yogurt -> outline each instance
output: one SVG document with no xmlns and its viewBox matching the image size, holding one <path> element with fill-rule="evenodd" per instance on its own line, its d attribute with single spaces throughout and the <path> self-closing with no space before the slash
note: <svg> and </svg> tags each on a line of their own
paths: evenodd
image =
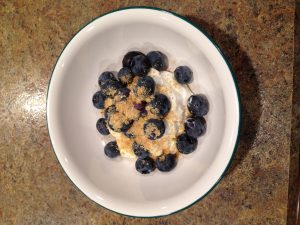
<svg viewBox="0 0 300 225">
<path fill-rule="evenodd" d="M 147 149 L 154 158 L 164 153 L 170 153 L 174 154 L 178 151 L 176 145 L 176 137 L 180 134 L 184 132 L 184 122 L 189 113 L 187 107 L 187 103 L 188 99 L 192 93 L 189 88 L 185 85 L 179 84 L 175 79 L 173 73 L 166 71 L 158 71 L 152 68 L 151 69 L 148 74 L 148 75 L 152 77 L 156 83 L 155 88 L 155 93 L 160 93 L 166 95 L 171 103 L 171 108 L 164 120 L 166 128 L 164 135 L 160 138 L 156 140 L 149 141 L 146 136 L 138 137 L 138 141 Z M 134 158 L 136 157 L 132 149 L 132 144 L 134 140 L 130 139 L 123 134 L 115 132 L 110 129 L 111 135 L 115 137 L 117 143 L 121 154 L 124 157 Z"/>
</svg>

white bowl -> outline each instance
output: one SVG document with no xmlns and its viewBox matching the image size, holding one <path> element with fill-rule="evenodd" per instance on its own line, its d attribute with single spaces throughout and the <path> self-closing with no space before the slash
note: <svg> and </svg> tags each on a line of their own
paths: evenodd
<svg viewBox="0 0 300 225">
<path fill-rule="evenodd" d="M 49 133 L 54 150 L 61 165 L 66 173 L 77 187 L 88 197 L 102 206 L 119 213 L 133 216 L 144 217 L 161 216 L 176 212 L 190 205 L 203 197 L 215 187 L 222 177 L 232 159 L 237 143 L 240 121 L 240 112 L 239 97 L 235 80 L 227 61 L 214 42 L 198 28 L 186 20 L 175 14 L 158 9 L 142 7 L 133 7 L 115 11 L 104 15 L 92 21 L 79 31 L 66 46 L 56 63 L 49 86 L 47 104 L 47 117 Z M 120 158 L 113 160 L 108 158 L 103 154 L 104 139 L 96 130 L 95 125 L 99 115 L 98 110 L 93 107 L 91 99 L 93 95 L 98 89 L 97 80 L 100 73 L 106 70 L 116 71 L 120 68 L 123 55 L 130 50 L 139 50 L 145 52 L 152 50 L 160 50 L 168 56 L 172 72 L 178 66 L 184 64 L 190 66 L 194 73 L 194 80 L 191 86 L 196 93 L 205 93 L 210 101 L 210 110 L 207 116 L 207 131 L 205 135 L 198 139 L 199 143 L 196 151 L 192 154 L 180 156 L 177 167 L 173 171 L 166 173 L 156 171 L 148 175 L 142 175 L 135 171 L 134 160 Z"/>
</svg>

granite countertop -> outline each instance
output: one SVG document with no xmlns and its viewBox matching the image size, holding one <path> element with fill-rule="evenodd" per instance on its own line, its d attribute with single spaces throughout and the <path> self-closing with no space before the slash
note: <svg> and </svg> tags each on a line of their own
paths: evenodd
<svg viewBox="0 0 300 225">
<path fill-rule="evenodd" d="M 268 1 L 239 0 L 227 1 L 199 1 L 195 0 L 157 1 L 93 1 L 58 1 L 16 1 L 0 1 L 0 162 L 0 223 L 5 225 L 16 224 L 28 225 L 35 224 L 78 224 L 169 225 L 196 224 L 215 225 L 266 224 L 275 225 L 292 224 L 295 210 L 295 195 L 288 196 L 288 192 L 293 193 L 299 147 L 291 142 L 297 135 L 299 120 L 294 120 L 292 134 L 293 80 L 293 51 L 295 2 L 290 0 Z M 234 161 L 225 177 L 215 189 L 205 198 L 188 209 L 166 217 L 151 219 L 130 218 L 116 214 L 96 205 L 81 193 L 65 175 L 52 150 L 47 131 L 45 112 L 47 85 L 56 60 L 67 41 L 86 23 L 101 14 L 114 9 L 131 5 L 149 5 L 171 10 L 189 18 L 204 28 L 216 41 L 228 57 L 237 76 L 241 92 L 244 117 L 240 143 Z M 299 108 L 294 107 L 293 113 L 300 112 Z"/>
</svg>

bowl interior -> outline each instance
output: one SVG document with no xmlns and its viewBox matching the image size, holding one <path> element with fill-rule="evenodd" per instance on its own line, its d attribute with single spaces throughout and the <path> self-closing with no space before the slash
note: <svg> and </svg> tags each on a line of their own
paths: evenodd
<svg viewBox="0 0 300 225">
<path fill-rule="evenodd" d="M 168 214 L 185 207 L 204 195 L 215 185 L 222 175 L 232 156 L 237 138 L 239 122 L 239 106 L 237 92 L 230 70 L 220 53 L 207 37 L 192 25 L 181 19 L 167 12 L 143 8 L 123 10 L 106 15 L 95 20 L 82 29 L 68 44 L 61 55 L 55 67 L 49 87 L 47 113 L 49 131 L 54 150 L 65 171 L 78 188 L 94 201 L 114 211 L 135 216 L 155 216 Z M 141 175 L 135 171 L 134 160 L 120 158 L 112 160 L 107 158 L 103 152 L 104 145 L 109 139 L 100 135 L 95 128 L 96 121 L 100 116 L 98 110 L 93 107 L 91 100 L 93 95 L 99 88 L 97 82 L 99 74 L 106 70 L 118 71 L 121 67 L 121 61 L 124 54 L 130 50 L 139 50 L 145 53 L 152 50 L 160 50 L 168 56 L 171 72 L 179 65 L 187 65 L 191 67 L 194 73 L 194 80 L 191 86 L 194 93 L 204 93 L 209 98 L 210 110 L 207 116 L 207 133 L 199 139 L 198 149 L 190 155 L 181 155 L 177 166 L 173 171 L 168 173 L 154 172 L 149 175 Z"/>
</svg>

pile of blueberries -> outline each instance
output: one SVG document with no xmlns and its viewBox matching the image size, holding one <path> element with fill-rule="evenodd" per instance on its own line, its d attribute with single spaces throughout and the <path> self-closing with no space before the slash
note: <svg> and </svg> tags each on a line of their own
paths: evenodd
<svg viewBox="0 0 300 225">
<path fill-rule="evenodd" d="M 129 129 L 134 121 L 124 121 L 121 127 L 116 128 L 110 121 L 110 116 L 116 112 L 116 106 L 112 105 L 105 109 L 105 100 L 108 98 L 114 98 L 118 96 L 120 101 L 126 100 L 129 95 L 130 91 L 126 86 L 132 82 L 135 76 L 139 77 L 136 88 L 133 91 L 135 95 L 144 95 L 138 97 L 145 98 L 154 94 L 155 84 L 153 78 L 147 75 L 151 67 L 159 71 L 167 70 L 168 66 L 168 59 L 164 54 L 158 51 L 151 51 L 146 55 L 138 51 L 130 51 L 124 57 L 122 61 L 123 66 L 115 77 L 112 72 L 107 71 L 102 73 L 99 77 L 98 82 L 101 90 L 94 94 L 92 100 L 94 106 L 98 109 L 104 109 L 104 118 L 100 118 L 96 123 L 96 127 L 100 134 L 107 135 L 110 133 L 108 127 L 117 132 L 123 132 L 128 138 L 134 138 L 134 135 L 128 132 Z M 197 138 L 204 134 L 206 130 L 206 122 L 203 116 L 207 114 L 209 109 L 208 99 L 203 95 L 199 94 L 197 95 L 191 95 L 188 100 L 187 106 L 191 116 L 186 119 L 184 126 L 186 131 L 177 137 L 176 145 L 179 152 L 184 154 L 188 154 L 194 151 L 197 147 L 198 142 Z M 147 174 L 151 172 L 156 168 L 163 172 L 171 171 L 177 164 L 177 158 L 175 154 L 168 154 L 158 157 L 155 161 L 150 157 L 150 153 L 140 144 L 134 142 L 132 147 L 134 153 L 138 158 L 135 164 L 136 170 L 143 174 Z M 162 119 L 150 119 L 145 123 L 144 128 L 145 135 L 151 140 L 159 139 L 165 132 L 165 125 Z M 170 110 L 171 104 L 167 96 L 160 94 L 155 94 L 153 100 L 149 103 L 152 108 L 154 108 L 159 118 L 163 118 Z M 193 73 L 189 67 L 185 66 L 178 66 L 174 72 L 174 76 L 178 83 L 183 84 L 188 84 L 192 82 L 193 77 Z M 110 158 L 114 158 L 121 155 L 116 141 L 112 141 L 107 144 L 104 149 L 104 153 Z M 146 102 L 142 101 L 133 106 L 140 111 L 141 116 L 147 115 L 146 106 Z M 159 132 L 157 136 L 157 132 L 148 134 L 145 131 L 149 125 L 156 127 Z M 143 88 L 143 92 L 139 92 L 139 88 Z"/>
</svg>

